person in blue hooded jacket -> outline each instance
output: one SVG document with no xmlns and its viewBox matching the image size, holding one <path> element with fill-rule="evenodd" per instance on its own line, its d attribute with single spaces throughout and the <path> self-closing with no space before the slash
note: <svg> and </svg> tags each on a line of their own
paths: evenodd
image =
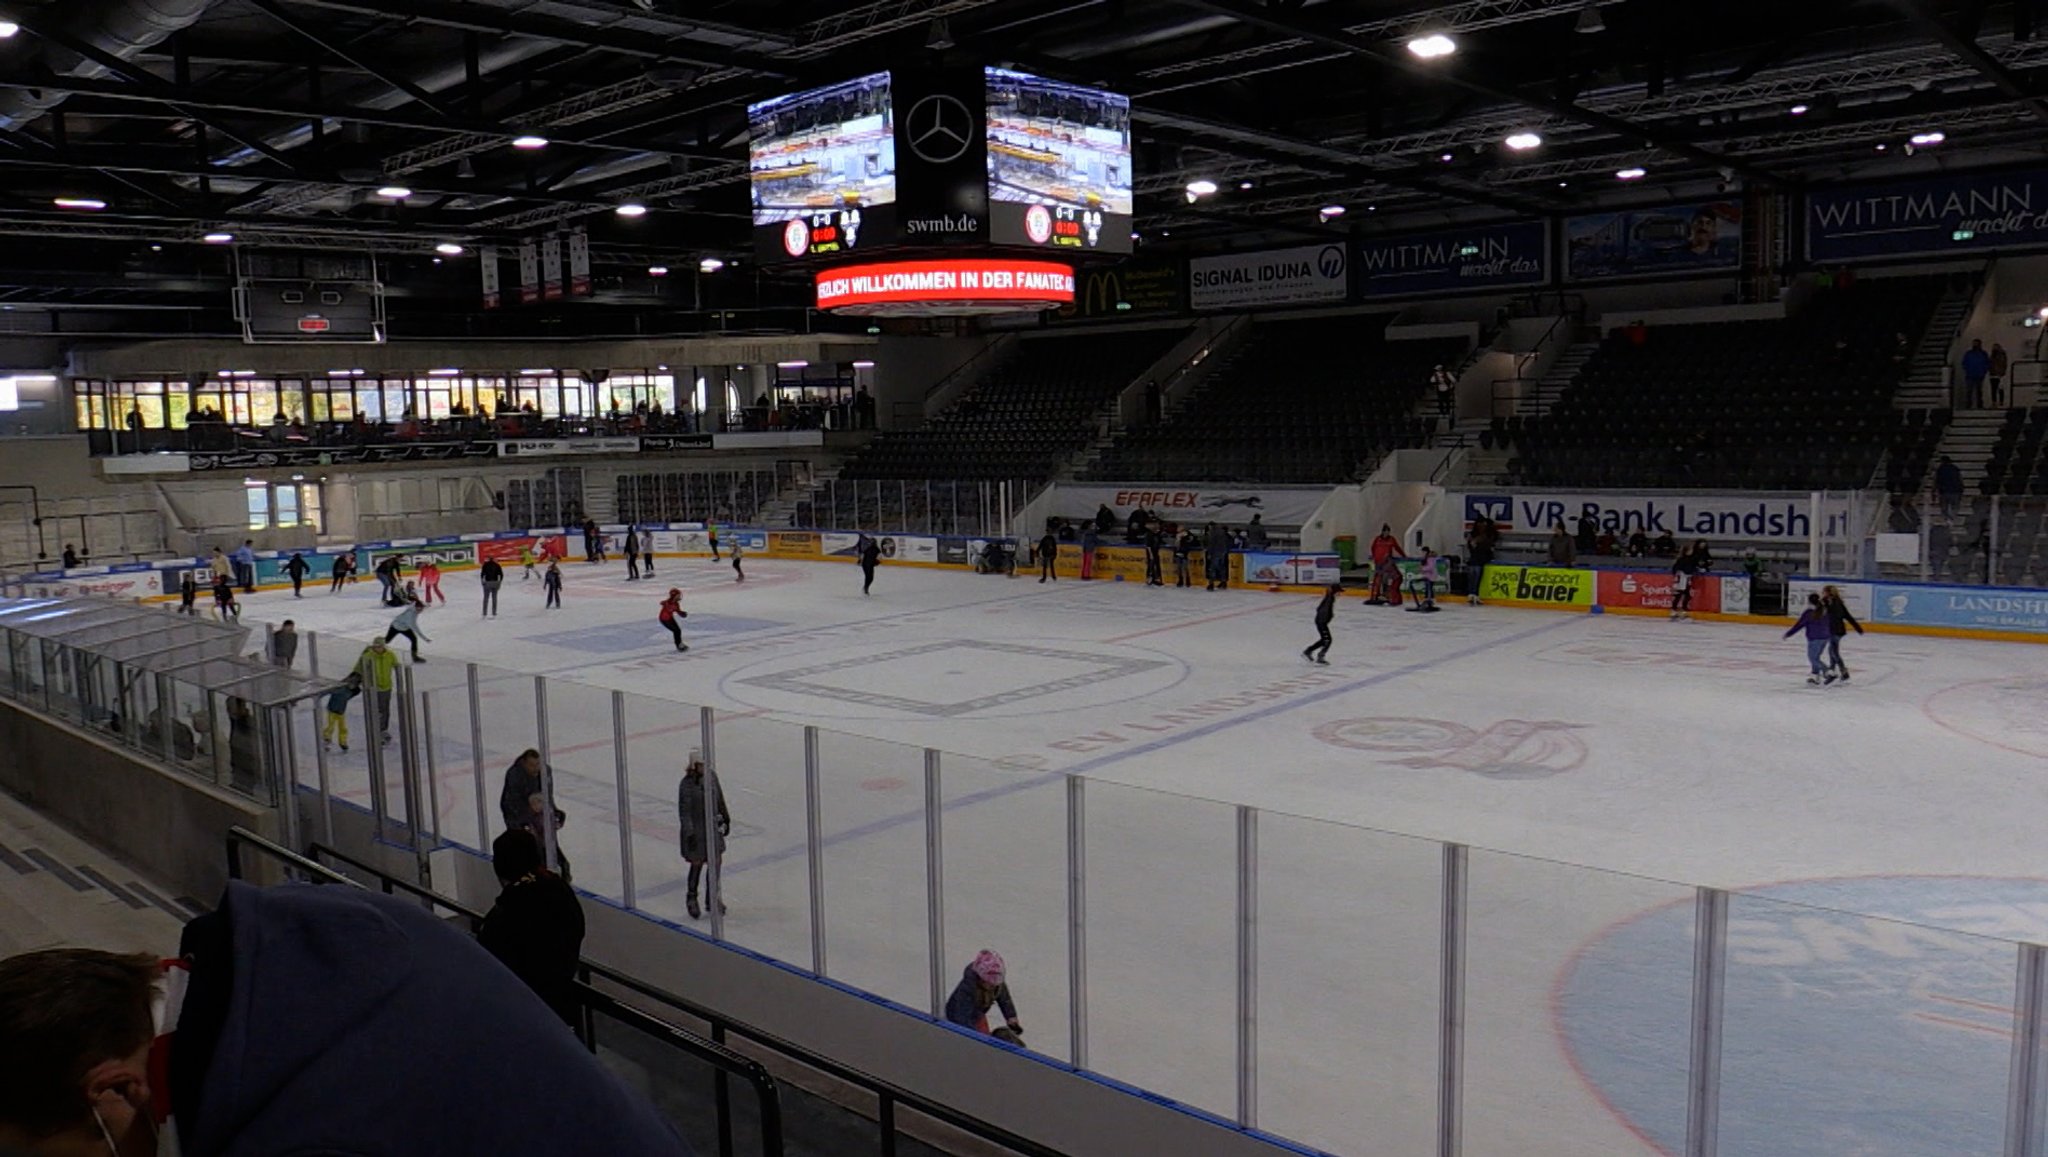
<svg viewBox="0 0 2048 1157">
<path fill-rule="evenodd" d="M 217 909 L 187 925 L 180 949 L 183 996 L 172 1024 L 151 1023 L 159 983 L 143 957 L 100 986 L 102 1009 L 28 1040 L 8 1040 L 7 1027 L 22 1019 L 9 994 L 49 1003 L 34 987 L 5 983 L 10 972 L 81 973 L 91 961 L 15 959 L 0 963 L 0 1071 L 17 1062 L 49 1088 L 64 1148 L 29 1151 L 93 1152 L 103 1141 L 114 1157 L 157 1153 L 159 1130 L 171 1130 L 186 1157 L 253 1157 L 286 1153 L 350 1157 L 487 1153 L 497 1157 L 558 1157 L 567 1153 L 689 1157 L 690 1151 L 647 1100 L 615 1079 L 535 993 L 473 940 L 406 900 L 337 885 L 259 888 L 231 881 Z M 1 1117 L 0 1146 L 20 1143 Z M 125 1027 L 111 1036 L 91 1029 L 118 1021 Z M 22 1056 L 24 1047 L 66 1056 Z"/>
</svg>

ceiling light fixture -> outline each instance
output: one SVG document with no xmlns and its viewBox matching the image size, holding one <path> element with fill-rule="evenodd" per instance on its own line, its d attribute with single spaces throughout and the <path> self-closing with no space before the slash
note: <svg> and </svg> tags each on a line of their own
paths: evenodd
<svg viewBox="0 0 2048 1157">
<path fill-rule="evenodd" d="M 1341 216 L 1347 211 L 1343 205 L 1325 205 L 1318 210 L 1319 218 L 1326 222 Z"/>
<path fill-rule="evenodd" d="M 699 264 L 700 272 L 708 274 L 717 272 L 725 267 L 725 262 L 715 257 L 704 257 Z"/>
<path fill-rule="evenodd" d="M 1802 103 L 1793 105 L 1788 110 L 1790 115 L 1795 116 L 1802 116 L 1807 114 L 1810 110 L 1808 105 Z"/>
<path fill-rule="evenodd" d="M 1518 151 L 1527 151 L 1541 146 L 1544 140 L 1539 134 L 1532 132 L 1519 132 L 1506 137 L 1504 143 L 1508 148 Z"/>
<path fill-rule="evenodd" d="M 91 198 L 58 197 L 54 199 L 55 206 L 62 209 L 96 211 L 105 209 L 108 205 L 103 200 Z"/>
<path fill-rule="evenodd" d="M 436 252 L 445 256 L 456 256 L 464 253 L 464 247 L 458 244 L 450 242 L 443 242 L 435 246 Z"/>
<path fill-rule="evenodd" d="M 1631 167 L 1619 170 L 1615 174 L 1616 178 L 1623 181 L 1630 181 L 1639 180 L 1647 176 L 1647 170 L 1640 167 Z"/>
<path fill-rule="evenodd" d="M 395 200 L 401 200 L 412 196 L 412 190 L 407 187 L 395 185 L 389 185 L 377 189 L 375 193 L 378 197 Z"/>
<path fill-rule="evenodd" d="M 1444 163 L 1452 163 L 1455 159 L 1455 154 L 1451 152 L 1445 152 L 1440 155 L 1440 160 Z"/>
<path fill-rule="evenodd" d="M 1245 180 L 1240 183 L 1239 188 L 1242 192 L 1251 190 L 1255 187 L 1255 183 L 1250 180 Z"/>
<path fill-rule="evenodd" d="M 667 275 L 669 271 L 666 266 L 657 264 L 648 267 L 647 272 L 650 276 L 657 277 L 662 277 Z"/>
<path fill-rule="evenodd" d="M 1422 59 L 1435 59 L 1451 55 L 1457 51 L 1457 43 L 1450 37 L 1441 33 L 1433 33 L 1416 37 L 1408 41 L 1406 47 L 1416 57 Z"/>
<path fill-rule="evenodd" d="M 1938 145 L 1944 142 L 1946 138 L 1944 133 L 1940 131 L 1931 131 L 1917 134 L 1910 138 L 1910 144 L 1922 148 Z"/>
<path fill-rule="evenodd" d="M 514 137 L 510 142 L 513 148 L 525 150 L 535 150 L 547 147 L 549 143 L 547 138 L 536 135 L 527 134 Z"/>
<path fill-rule="evenodd" d="M 1577 33 L 1589 35 L 1606 31 L 1604 20 L 1600 14 L 1597 0 L 1589 0 L 1578 16 L 1575 27 Z"/>
<path fill-rule="evenodd" d="M 636 202 L 630 202 L 617 206 L 614 211 L 618 216 L 632 219 L 644 216 L 648 211 L 645 206 Z"/>
<path fill-rule="evenodd" d="M 226 232 L 211 232 L 204 235 L 202 239 L 206 244 L 226 244 L 234 242 L 234 234 Z"/>
<path fill-rule="evenodd" d="M 1208 179 L 1197 179 L 1186 184 L 1185 190 L 1190 202 L 1201 196 L 1212 195 L 1218 191 L 1218 183 Z"/>
<path fill-rule="evenodd" d="M 0 39 L 10 38 L 16 35 L 19 31 L 19 25 L 12 21 L 0 20 Z"/>
</svg>

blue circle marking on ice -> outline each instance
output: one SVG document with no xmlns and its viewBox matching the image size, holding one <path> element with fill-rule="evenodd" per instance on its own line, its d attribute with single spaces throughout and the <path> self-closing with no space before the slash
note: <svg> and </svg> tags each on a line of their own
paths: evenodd
<svg viewBox="0 0 2048 1157">
<path fill-rule="evenodd" d="M 1786 883 L 1744 890 L 1731 897 L 1719 1127 L 1723 1153 L 1768 1153 L 1776 1157 L 1949 1157 L 2002 1151 L 2018 940 L 2048 940 L 2048 880 L 1963 877 L 1878 877 Z M 1573 1062 L 1602 1099 L 1639 1135 L 1666 1155 L 1684 1152 L 1694 906 L 1679 902 L 1640 914 L 1602 931 L 1566 966 L 1556 989 L 1557 1023 Z"/>
</svg>

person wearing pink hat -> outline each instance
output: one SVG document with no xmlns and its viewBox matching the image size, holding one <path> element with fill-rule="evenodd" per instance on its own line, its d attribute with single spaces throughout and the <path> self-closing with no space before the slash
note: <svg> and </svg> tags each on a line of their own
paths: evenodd
<svg viewBox="0 0 2048 1157">
<path fill-rule="evenodd" d="M 1000 1038 L 1014 1044 L 1021 1044 L 1022 1029 L 1006 980 L 1006 968 L 1003 960 L 995 951 L 983 949 L 968 966 L 946 1005 L 945 1018 L 949 1022 Z M 999 1006 L 1005 1018 L 1006 1028 L 991 1033 L 987 1014 L 992 1006 Z"/>
</svg>

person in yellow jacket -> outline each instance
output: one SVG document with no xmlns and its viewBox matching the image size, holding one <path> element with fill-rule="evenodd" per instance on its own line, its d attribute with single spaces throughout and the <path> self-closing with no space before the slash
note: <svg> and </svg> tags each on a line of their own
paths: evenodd
<svg viewBox="0 0 2048 1157">
<path fill-rule="evenodd" d="M 396 653 L 388 649 L 384 640 L 378 639 L 372 641 L 359 658 L 355 669 L 363 678 L 364 688 L 372 693 L 376 706 L 374 721 L 382 745 L 388 745 L 390 741 L 392 691 L 395 686 L 395 676 L 399 661 Z"/>
</svg>

